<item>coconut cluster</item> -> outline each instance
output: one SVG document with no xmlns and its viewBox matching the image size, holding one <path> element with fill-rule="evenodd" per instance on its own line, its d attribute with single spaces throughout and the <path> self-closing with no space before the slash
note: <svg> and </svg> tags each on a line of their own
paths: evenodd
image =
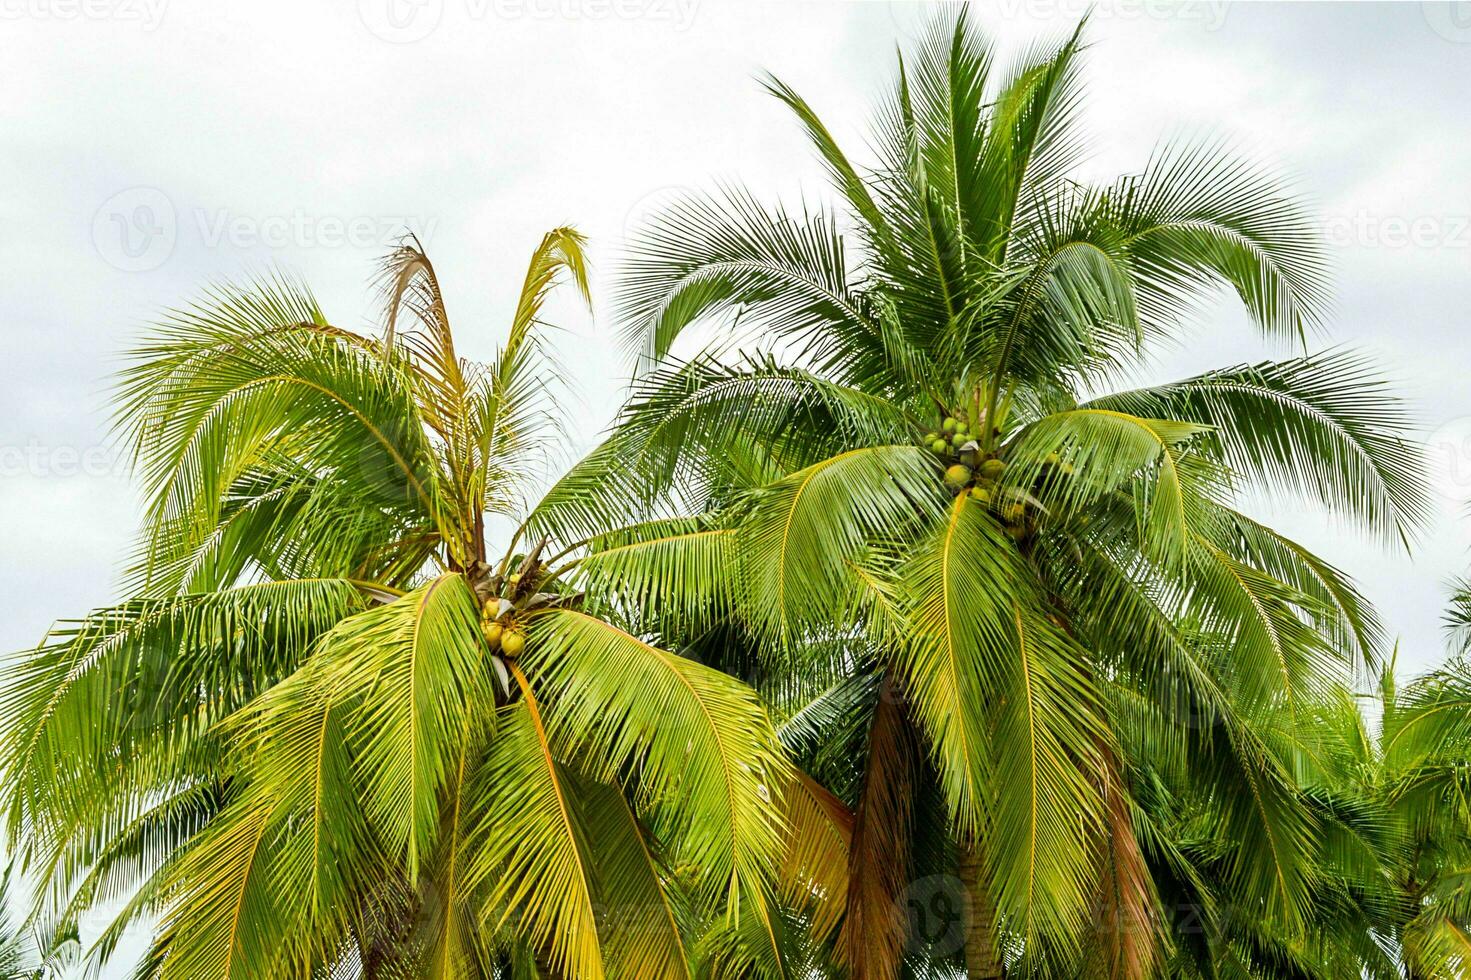
<svg viewBox="0 0 1471 980">
<path fill-rule="evenodd" d="M 507 657 L 513 659 L 519 656 L 524 649 L 526 641 L 525 635 L 514 617 L 510 601 L 494 596 L 483 604 L 480 620 L 482 632 L 491 650 L 497 650 Z"/>
<path fill-rule="evenodd" d="M 1007 463 L 995 454 L 983 451 L 968 420 L 959 416 L 945 416 L 936 430 L 923 434 L 922 444 L 948 464 L 944 474 L 945 485 L 957 496 L 965 495 L 968 499 L 990 511 L 1005 527 L 1013 538 L 1021 540 L 1034 530 L 1038 513 L 1031 504 L 1036 504 L 1035 498 L 1024 490 L 1013 487 L 1002 489 L 1000 485 L 1007 470 Z M 1046 474 L 1062 476 L 1070 475 L 1073 467 L 1053 453 L 1043 461 Z M 993 429 L 993 435 L 999 435 L 1001 430 Z"/>
<path fill-rule="evenodd" d="M 965 417 L 945 416 L 937 429 L 924 435 L 922 442 L 930 451 L 943 458 L 957 458 L 966 451 L 966 447 L 977 442 Z"/>
<path fill-rule="evenodd" d="M 969 421 L 962 416 L 945 416 L 936 430 L 923 434 L 922 444 L 948 465 L 944 474 L 944 480 L 948 488 L 957 495 L 973 490 L 985 490 L 985 495 L 973 495 L 978 501 L 988 497 L 991 488 L 1004 470 L 1005 463 L 982 453 L 980 440 L 973 434 Z"/>
</svg>

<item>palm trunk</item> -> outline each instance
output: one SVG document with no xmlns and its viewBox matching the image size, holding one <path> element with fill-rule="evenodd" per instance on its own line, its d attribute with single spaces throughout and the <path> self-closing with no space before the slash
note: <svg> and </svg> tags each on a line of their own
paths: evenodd
<svg viewBox="0 0 1471 980">
<path fill-rule="evenodd" d="M 900 696 L 886 680 L 871 723 L 863 784 L 855 809 L 849 856 L 847 910 L 840 947 L 852 980 L 897 980 L 908 936 L 904 892 L 909 883 L 909 844 L 913 788 L 919 759 L 915 736 L 900 704 Z"/>
<path fill-rule="evenodd" d="M 999 934 L 996 907 L 982 879 L 982 865 L 978 844 L 963 844 L 960 849 L 958 870 L 969 897 L 969 913 L 966 920 L 965 959 L 968 980 L 1002 980 L 1006 975 L 999 951 Z"/>
</svg>

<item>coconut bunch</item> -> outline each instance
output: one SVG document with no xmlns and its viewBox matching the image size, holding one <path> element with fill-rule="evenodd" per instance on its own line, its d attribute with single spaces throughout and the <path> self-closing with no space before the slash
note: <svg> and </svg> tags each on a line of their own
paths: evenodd
<svg viewBox="0 0 1471 980">
<path fill-rule="evenodd" d="M 944 415 L 937 428 L 922 435 L 921 443 L 948 465 L 944 475 L 945 484 L 956 494 L 962 493 L 973 486 L 979 468 L 983 468 L 987 462 L 1000 462 L 990 458 L 983 448 L 982 441 L 973 431 L 971 423 L 962 412 Z M 986 478 L 992 483 L 999 477 L 1000 471 L 992 467 L 992 475 Z"/>
<path fill-rule="evenodd" d="M 943 479 L 948 489 L 958 496 L 963 494 L 977 504 L 990 510 L 1004 525 L 1013 538 L 1020 540 L 1032 533 L 1042 512 L 1041 504 L 1033 494 L 1014 487 L 1002 488 L 1000 484 L 1007 470 L 1007 464 L 1001 457 L 999 442 L 1004 430 L 998 425 L 992 426 L 989 441 L 979 438 L 970 420 L 962 412 L 944 415 L 938 427 L 922 435 L 921 444 L 949 464 L 945 469 Z M 1054 452 L 1043 460 L 1043 480 L 1062 479 L 1072 475 L 1073 466 Z"/>
<path fill-rule="evenodd" d="M 499 571 L 482 562 L 477 564 L 472 575 L 473 588 L 481 601 L 480 627 L 487 644 L 494 654 L 493 662 L 507 689 L 509 674 L 504 663 L 518 659 L 525 650 L 528 640 L 525 623 L 529 614 L 550 608 L 575 608 L 581 604 L 582 593 L 559 588 L 556 583 L 565 568 L 552 568 L 540 557 L 548 542 L 544 537 L 529 553 L 506 556 Z"/>
<path fill-rule="evenodd" d="M 525 648 L 525 634 L 520 628 L 514 615 L 515 609 L 514 603 L 502 597 L 497 597 L 486 601 L 482 607 L 481 618 L 481 628 L 488 645 L 508 658 L 515 660 Z"/>
<path fill-rule="evenodd" d="M 972 433 L 969 421 L 963 415 L 951 414 L 944 417 L 936 429 L 924 434 L 922 444 L 942 458 L 957 458 L 967 451 L 966 447 L 980 444 Z"/>
</svg>

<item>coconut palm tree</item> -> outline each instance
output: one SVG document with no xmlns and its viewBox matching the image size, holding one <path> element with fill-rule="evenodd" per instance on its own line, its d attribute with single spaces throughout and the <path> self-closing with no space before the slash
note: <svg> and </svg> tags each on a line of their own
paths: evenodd
<svg viewBox="0 0 1471 980">
<path fill-rule="evenodd" d="M 1150 765 L 1151 789 L 1136 796 L 1161 892 L 1170 896 L 1169 907 L 1184 910 L 1163 975 L 1188 980 L 1220 976 L 1325 980 L 1342 977 L 1397 979 L 1402 976 L 1392 941 L 1405 909 L 1396 882 L 1402 864 L 1403 834 L 1385 794 L 1371 695 L 1357 694 L 1343 683 L 1311 691 L 1293 708 L 1254 718 L 1254 727 L 1281 767 L 1292 774 L 1303 807 L 1312 819 L 1314 832 L 1304 849 L 1313 868 L 1309 901 L 1300 927 L 1293 930 L 1259 914 L 1228 887 L 1229 873 L 1222 860 L 1231 854 L 1231 843 L 1209 819 L 1187 765 Z"/>
<path fill-rule="evenodd" d="M 619 629 L 617 597 L 588 595 L 568 585 L 558 554 L 580 542 L 559 537 L 524 499 L 560 436 L 542 327 L 544 302 L 560 281 L 588 297 L 582 237 L 566 227 L 549 233 L 534 252 L 504 345 L 488 364 L 459 356 L 435 269 L 414 241 L 394 250 L 382 269 L 387 315 L 378 338 L 331 325 L 305 287 L 283 277 L 211 290 L 201 302 L 171 314 L 133 353 L 121 379 L 118 417 L 148 500 L 138 558 L 127 577 L 128 599 L 57 628 L 5 667 L 3 760 L 11 842 L 37 889 L 31 920 L 50 934 L 66 933 L 88 909 L 123 908 L 91 953 L 105 959 L 128 923 L 158 923 L 141 975 L 160 978 L 393 977 L 684 978 L 695 961 L 685 923 L 760 922 L 783 840 L 778 801 L 788 774 L 764 708 L 744 684 Z M 496 551 L 485 527 L 498 518 L 509 527 Z M 558 500 L 562 523 L 583 506 Z"/>
<path fill-rule="evenodd" d="M 1377 791 L 1402 839 L 1396 882 L 1402 894 L 1402 912 L 1389 931 L 1397 941 L 1406 978 L 1471 978 L 1471 815 L 1467 762 L 1471 755 L 1471 667 L 1462 654 L 1442 668 L 1397 689 L 1390 673 L 1382 686 Z M 1457 592 L 1449 619 L 1458 648 L 1463 643 L 1467 594 L 1464 587 Z"/>
<path fill-rule="evenodd" d="M 1283 762 L 1291 768 L 1319 814 L 1321 831 L 1315 844 L 1323 872 L 1319 877 L 1309 945 L 1272 935 L 1249 916 L 1239 915 L 1218 930 L 1236 955 L 1253 955 L 1260 976 L 1455 978 L 1471 977 L 1471 892 L 1465 870 L 1471 866 L 1471 813 L 1467 804 L 1466 760 L 1471 751 L 1471 687 L 1462 658 L 1404 683 L 1397 676 L 1394 657 L 1385 665 L 1371 688 L 1359 694 L 1342 685 L 1315 693 L 1310 708 L 1295 720 L 1284 715 L 1262 729 Z M 1465 588 L 1456 593 L 1447 624 L 1458 649 L 1464 632 Z"/>
<path fill-rule="evenodd" d="M 877 114 L 870 161 L 854 162 L 797 92 L 774 78 L 766 87 L 796 115 L 833 182 L 836 210 L 764 206 L 737 186 L 675 202 L 632 245 L 618 309 L 644 370 L 612 436 L 550 492 L 548 502 L 585 500 L 595 485 L 600 512 L 547 513 L 565 537 L 589 523 L 649 518 L 640 536 L 588 554 L 578 569 L 586 588 L 632 597 L 653 635 L 717 637 L 715 658 L 778 681 L 774 710 L 784 733 L 812 747 L 800 761 L 847 806 L 806 829 L 847 857 L 847 880 L 809 889 L 807 917 L 827 928 L 832 953 L 855 978 L 892 978 L 905 969 L 964 969 L 972 978 L 1082 971 L 1087 976 L 1151 976 L 1178 945 L 1166 916 L 1164 875 L 1143 808 L 1153 755 L 1184 761 L 1197 820 L 1217 828 L 1213 874 L 1274 935 L 1302 939 L 1322 869 L 1309 846 L 1322 824 L 1256 726 L 1257 719 L 1306 710 L 1312 695 L 1381 655 L 1383 631 L 1353 584 L 1329 564 L 1240 510 L 1246 493 L 1305 497 L 1338 519 L 1396 546 L 1409 542 L 1425 508 L 1416 452 L 1402 440 L 1402 412 L 1367 360 L 1350 352 L 1306 354 L 1143 389 L 1119 388 L 1162 345 L 1176 340 L 1205 293 L 1233 292 L 1266 336 L 1301 344 L 1326 316 L 1325 262 L 1310 217 L 1271 174 L 1210 144 L 1166 145 L 1141 172 L 1095 188 L 1072 178 L 1080 153 L 1079 33 L 1002 70 L 995 49 L 962 15 L 927 32 Z M 956 879 L 969 912 L 961 939 L 942 951 L 915 936 L 913 887 L 932 871 Z M 703 333 L 725 347 L 676 359 L 675 345 Z"/>
</svg>

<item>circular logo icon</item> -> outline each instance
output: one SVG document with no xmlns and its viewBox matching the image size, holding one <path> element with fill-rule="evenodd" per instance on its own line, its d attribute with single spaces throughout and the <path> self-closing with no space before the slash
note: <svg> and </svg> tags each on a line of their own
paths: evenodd
<svg viewBox="0 0 1471 980">
<path fill-rule="evenodd" d="M 1471 416 L 1463 416 L 1448 421 L 1429 436 L 1426 442 L 1426 461 L 1432 485 L 1449 501 L 1456 504 L 1464 504 L 1471 500 Z"/>
<path fill-rule="evenodd" d="M 964 946 L 970 918 L 970 899 L 963 882 L 953 875 L 933 875 L 913 881 L 902 894 L 900 911 L 908 927 L 907 934 L 911 951 L 934 957 L 950 956 L 960 951 Z"/>
<path fill-rule="evenodd" d="M 896 39 L 907 48 L 911 44 L 922 40 L 928 28 L 936 22 L 935 6 L 920 0 L 889 0 L 886 4 L 891 25 L 896 34 Z M 910 55 L 906 49 L 906 58 Z"/>
<path fill-rule="evenodd" d="M 1421 4 L 1421 9 L 1426 22 L 1439 36 L 1456 43 L 1471 43 L 1471 3 L 1466 0 L 1427 0 Z"/>
<path fill-rule="evenodd" d="M 162 191 L 151 187 L 133 187 L 115 194 L 102 204 L 93 217 L 91 234 L 94 246 L 103 259 L 116 268 L 129 272 L 148 271 L 160 267 L 172 254 L 177 238 L 177 218 L 173 203 Z"/>
<path fill-rule="evenodd" d="M 423 39 L 433 33 L 439 25 L 444 11 L 444 0 L 359 0 L 358 6 L 360 18 L 371 33 L 382 40 L 395 44 L 412 43 Z"/>
<path fill-rule="evenodd" d="M 690 201 L 698 199 L 702 196 L 696 188 L 679 185 L 666 185 L 645 193 L 626 210 L 622 224 L 620 245 L 626 247 L 654 234 L 656 225 L 664 215 Z"/>
</svg>

